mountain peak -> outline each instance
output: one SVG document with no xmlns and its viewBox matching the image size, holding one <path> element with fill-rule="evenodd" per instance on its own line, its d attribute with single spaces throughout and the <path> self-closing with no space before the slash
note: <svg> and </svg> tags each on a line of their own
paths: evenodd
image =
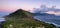
<svg viewBox="0 0 60 28">
<path fill-rule="evenodd" d="M 19 17 L 29 17 L 33 15 L 29 12 L 22 9 L 19 9 L 14 12 L 9 14 L 7 17 L 16 17 L 14 16 Z"/>
<path fill-rule="evenodd" d="M 23 9 L 19 9 L 14 12 L 20 12 L 25 11 Z"/>
</svg>

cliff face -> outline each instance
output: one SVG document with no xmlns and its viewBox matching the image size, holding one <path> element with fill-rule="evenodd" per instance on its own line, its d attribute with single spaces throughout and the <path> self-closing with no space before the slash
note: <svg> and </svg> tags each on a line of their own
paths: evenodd
<svg viewBox="0 0 60 28">
<path fill-rule="evenodd" d="M 37 20 L 33 18 L 33 14 L 29 12 L 25 11 L 21 9 L 18 9 L 18 10 L 6 16 L 5 17 L 7 21 L 5 22 L 4 27 L 5 28 L 57 28 L 53 25 L 51 25 L 47 23 L 40 21 Z"/>
</svg>

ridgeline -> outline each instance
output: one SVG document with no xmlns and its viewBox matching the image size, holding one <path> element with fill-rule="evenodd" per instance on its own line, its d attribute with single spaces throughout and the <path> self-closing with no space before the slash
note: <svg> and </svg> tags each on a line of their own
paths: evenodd
<svg viewBox="0 0 60 28">
<path fill-rule="evenodd" d="M 31 13 L 22 9 L 18 9 L 18 10 L 4 17 L 6 19 L 6 23 L 5 21 L 3 28 L 56 28 L 56 26 L 43 22 L 33 18 L 34 15 Z"/>
</svg>

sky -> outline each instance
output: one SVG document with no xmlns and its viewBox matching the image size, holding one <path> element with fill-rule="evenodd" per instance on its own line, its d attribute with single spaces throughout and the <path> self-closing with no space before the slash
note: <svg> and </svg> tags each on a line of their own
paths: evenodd
<svg viewBox="0 0 60 28">
<path fill-rule="evenodd" d="M 0 0 L 0 12 L 12 12 L 20 8 L 21 8 L 28 11 L 33 11 L 33 8 L 38 8 L 42 5 L 45 5 L 49 7 L 54 6 L 56 6 L 56 8 L 60 8 L 60 0 Z"/>
</svg>

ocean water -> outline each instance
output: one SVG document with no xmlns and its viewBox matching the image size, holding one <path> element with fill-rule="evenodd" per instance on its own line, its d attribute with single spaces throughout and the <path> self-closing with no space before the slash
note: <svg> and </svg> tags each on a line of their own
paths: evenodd
<svg viewBox="0 0 60 28">
<path fill-rule="evenodd" d="M 0 18 L 0 22 L 5 21 L 5 18 Z"/>
<path fill-rule="evenodd" d="M 0 22 L 5 21 L 5 17 L 4 19 L 3 16 L 10 14 L 5 12 L 0 12 Z"/>
</svg>

